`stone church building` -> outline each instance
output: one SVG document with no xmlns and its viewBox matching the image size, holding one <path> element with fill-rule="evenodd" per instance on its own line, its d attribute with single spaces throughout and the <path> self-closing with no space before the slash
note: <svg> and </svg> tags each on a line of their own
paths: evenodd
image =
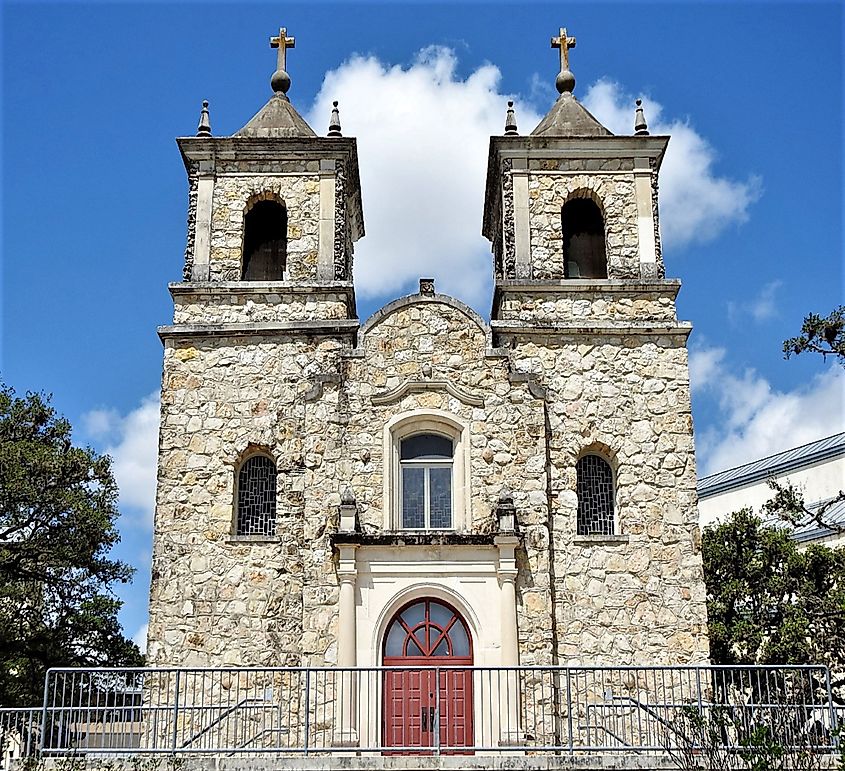
<svg viewBox="0 0 845 771">
<path fill-rule="evenodd" d="M 665 277 L 659 230 L 658 175 L 669 137 L 649 135 L 640 109 L 632 135 L 614 136 L 577 101 L 568 59 L 574 40 L 561 31 L 559 97 L 541 123 L 523 136 L 509 108 L 503 134 L 490 138 L 482 232 L 490 242 L 494 283 L 489 320 L 421 278 L 418 293 L 393 300 L 363 323 L 356 314 L 353 247 L 365 234 L 356 140 L 342 135 L 336 110 L 327 136 L 318 136 L 289 102 L 285 55 L 294 43 L 283 30 L 272 42 L 280 57 L 269 102 L 233 136 L 212 136 L 205 108 L 197 135 L 177 139 L 189 181 L 188 235 L 183 280 L 169 285 L 175 308 L 173 324 L 159 328 L 164 354 L 148 659 L 151 666 L 379 666 L 385 664 L 562 665 L 706 663 L 708 651 L 686 342 L 692 327 L 675 316 L 680 281 Z"/>
</svg>

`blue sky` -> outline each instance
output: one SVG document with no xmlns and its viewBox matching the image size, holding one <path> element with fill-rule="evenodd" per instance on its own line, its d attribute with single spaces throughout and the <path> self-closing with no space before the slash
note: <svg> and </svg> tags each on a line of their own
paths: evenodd
<svg viewBox="0 0 845 771">
<path fill-rule="evenodd" d="M 781 340 L 797 332 L 805 312 L 827 312 L 842 301 L 842 9 L 839 3 L 717 3 L 417 4 L 5 3 L 2 10 L 3 264 L 1 377 L 16 389 L 52 392 L 55 406 L 74 423 L 76 439 L 113 454 L 122 491 L 119 556 L 140 568 L 122 614 L 127 632 L 135 635 L 145 623 L 161 348 L 154 327 L 170 322 L 172 306 L 165 284 L 181 279 L 187 198 L 184 170 L 173 138 L 195 132 L 201 99 L 210 99 L 213 133 L 226 135 L 239 129 L 267 100 L 275 58 L 266 41 L 283 23 L 298 41 L 288 58 L 292 101 L 318 133 L 326 133 L 331 99 L 339 99 L 344 134 L 358 136 L 367 235 L 355 251 L 359 314 L 363 319 L 391 298 L 413 290 L 418 275 L 435 275 L 438 286 L 489 314 L 489 246 L 479 234 L 488 136 L 502 131 L 507 98 L 515 98 L 520 131 L 527 134 L 551 105 L 558 59 L 548 40 L 564 24 L 579 40 L 570 60 L 578 82 L 574 93 L 615 132 L 632 132 L 634 98 L 643 97 L 651 130 L 672 133 L 660 191 L 667 275 L 683 279 L 678 315 L 696 325 L 690 342 L 699 468 L 710 472 L 843 429 L 842 371 L 817 359 L 782 360 Z"/>
</svg>

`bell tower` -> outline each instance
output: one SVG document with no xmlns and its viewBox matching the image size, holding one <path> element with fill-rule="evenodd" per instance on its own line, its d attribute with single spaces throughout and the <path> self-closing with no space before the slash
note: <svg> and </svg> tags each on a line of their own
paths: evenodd
<svg viewBox="0 0 845 771">
<path fill-rule="evenodd" d="M 492 242 L 496 280 L 560 281 L 574 279 L 647 280 L 663 278 L 657 199 L 657 177 L 669 137 L 650 136 L 639 108 L 634 136 L 613 136 L 574 96 L 575 78 L 569 67 L 569 53 L 577 41 L 563 27 L 550 43 L 560 51 L 560 71 L 555 82 L 560 95 L 550 111 L 529 136 L 519 136 L 511 109 L 504 136 L 491 137 L 483 226 L 483 234 Z"/>
<path fill-rule="evenodd" d="M 353 245 L 364 233 L 356 139 L 342 136 L 337 101 L 329 119 L 328 136 L 318 136 L 292 105 L 286 59 L 296 40 L 283 28 L 269 40 L 278 57 L 269 101 L 233 136 L 213 136 L 207 101 L 203 106 L 196 136 L 177 139 L 189 180 L 188 236 L 182 281 L 168 285 L 174 302 L 173 324 L 158 329 L 164 350 L 148 657 L 151 664 L 301 664 L 303 655 L 325 651 L 302 627 L 313 614 L 314 598 L 303 593 L 329 575 L 325 554 L 309 547 L 320 528 L 325 529 L 327 496 L 337 494 L 332 449 L 340 446 L 337 389 L 341 355 L 354 347 L 359 325 L 353 283 Z M 309 496 L 324 473 L 332 489 Z"/>
<path fill-rule="evenodd" d="M 255 116 L 231 137 L 212 137 L 206 102 L 196 136 L 177 139 L 188 174 L 190 189 L 187 245 L 184 272 L 185 282 L 227 284 L 247 281 L 283 281 L 292 287 L 337 282 L 348 285 L 350 317 L 355 315 L 352 288 L 353 245 L 364 233 L 356 143 L 354 139 L 342 137 L 337 108 L 333 113 L 328 137 L 318 137 L 286 96 L 292 81 L 285 68 L 287 51 L 296 45 L 283 27 L 269 42 L 278 52 L 277 68 L 270 79 L 274 94 Z"/>
<path fill-rule="evenodd" d="M 560 57 L 556 102 L 528 136 L 520 136 L 512 103 L 507 112 L 504 134 L 490 139 L 482 233 L 491 241 L 494 266 L 494 292 L 491 316 L 492 349 L 508 356 L 511 382 L 527 382 L 543 421 L 550 578 L 552 664 L 573 660 L 593 643 L 578 631 L 588 619 L 609 620 L 608 608 L 618 602 L 615 570 L 630 565 L 632 587 L 660 580 L 662 600 L 672 606 L 672 621 L 653 639 L 662 611 L 639 615 L 638 599 L 627 600 L 650 631 L 622 611 L 620 629 L 632 641 L 629 648 L 610 654 L 609 636 L 601 644 L 611 660 L 630 655 L 639 660 L 707 660 L 705 596 L 701 564 L 687 346 L 691 325 L 677 319 L 675 301 L 681 281 L 665 278 L 659 226 L 658 174 L 670 138 L 649 134 L 640 102 L 632 111 L 632 135 L 613 135 L 574 97 L 575 79 L 569 63 L 576 40 L 563 28 L 550 40 Z M 657 568 L 658 555 L 672 553 L 672 564 Z"/>
</svg>

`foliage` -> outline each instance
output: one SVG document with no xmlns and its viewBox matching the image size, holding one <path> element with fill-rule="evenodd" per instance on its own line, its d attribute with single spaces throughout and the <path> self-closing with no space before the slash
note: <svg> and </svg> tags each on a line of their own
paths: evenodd
<svg viewBox="0 0 845 771">
<path fill-rule="evenodd" d="M 826 317 L 822 317 L 816 314 L 808 314 L 803 321 L 800 335 L 784 341 L 783 346 L 784 357 L 788 359 L 793 355 L 798 355 L 807 351 L 821 354 L 825 360 L 828 354 L 835 356 L 839 363 L 845 366 L 845 306 L 839 306 Z"/>
<path fill-rule="evenodd" d="M 763 511 L 772 517 L 789 523 L 794 526 L 813 523 L 822 528 L 838 533 L 845 533 L 845 525 L 838 523 L 828 516 L 836 505 L 845 499 L 845 492 L 840 490 L 837 496 L 831 498 L 811 508 L 804 503 L 803 494 L 787 480 L 783 484 L 771 478 L 768 484 L 775 494 L 763 507 Z"/>
<path fill-rule="evenodd" d="M 117 491 L 110 460 L 88 448 L 73 447 L 70 424 L 39 394 L 16 398 L 13 390 L 0 384 L 0 705 L 10 706 L 41 703 L 45 671 L 52 666 L 140 665 L 143 659 L 136 645 L 123 636 L 116 616 L 120 605 L 110 587 L 130 580 L 133 571 L 128 565 L 108 558 L 109 549 L 120 540 L 115 526 Z"/>
<path fill-rule="evenodd" d="M 722 524 L 705 528 L 702 543 L 712 661 L 719 664 L 757 664 L 812 663 L 827 664 L 833 673 L 845 671 L 845 550 L 813 545 L 802 551 L 792 539 L 788 529 L 766 526 L 748 508 L 733 514 Z"/>
<path fill-rule="evenodd" d="M 829 753 L 832 739 L 801 706 L 785 700 L 766 703 L 765 707 L 754 707 L 744 703 L 721 703 L 702 705 L 688 705 L 677 709 L 664 727 L 662 744 L 674 762 L 683 771 L 735 771 L 818 771 L 827 766 L 826 757 Z"/>
</svg>

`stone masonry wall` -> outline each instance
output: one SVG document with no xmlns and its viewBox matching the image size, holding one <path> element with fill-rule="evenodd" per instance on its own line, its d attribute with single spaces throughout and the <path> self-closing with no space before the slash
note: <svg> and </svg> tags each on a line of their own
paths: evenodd
<svg viewBox="0 0 845 771">
<path fill-rule="evenodd" d="M 322 432 L 313 430 L 302 395 L 310 386 L 310 377 L 327 369 L 335 369 L 341 343 L 332 339 L 291 336 L 281 341 L 262 338 L 218 338 L 166 343 L 161 411 L 159 466 L 152 574 L 148 661 L 158 665 L 299 665 L 303 642 L 303 560 L 312 547 L 306 539 L 312 529 L 305 500 L 314 492 L 308 470 L 318 466 Z M 234 479 L 239 460 L 253 446 L 272 454 L 278 467 L 277 537 L 263 540 L 234 539 Z"/>
<path fill-rule="evenodd" d="M 590 290 L 568 291 L 536 291 L 504 292 L 497 318 L 503 321 L 517 321 L 525 323 L 548 324 L 578 321 L 614 321 L 623 322 L 652 320 L 666 323 L 676 321 L 675 303 L 672 294 L 661 294 L 657 291 L 646 293 L 634 290 L 626 292 L 609 292 L 600 288 Z"/>
<path fill-rule="evenodd" d="M 350 317 L 346 294 L 329 292 L 296 292 L 289 288 L 280 287 L 275 291 L 260 293 L 247 289 L 240 291 L 236 288 L 228 287 L 212 294 L 195 294 L 179 293 L 174 296 L 174 324 L 231 323 L 246 323 L 256 321 L 297 321 L 313 319 L 344 319 Z"/>
<path fill-rule="evenodd" d="M 493 507 L 503 486 L 513 491 L 523 545 L 519 553 L 518 612 L 521 664 L 550 664 L 555 633 L 560 663 L 682 663 L 707 657 L 704 596 L 696 520 L 695 477 L 685 342 L 683 336 L 502 337 L 499 352 L 489 352 L 488 331 L 453 301 L 418 297 L 396 306 L 363 332 L 356 351 L 340 340 L 291 335 L 283 338 L 217 338 L 166 344 L 163 386 L 161 446 L 151 601 L 150 656 L 151 664 L 329 664 L 336 662 L 338 579 L 329 537 L 336 528 L 340 492 L 348 485 L 356 495 L 363 530 L 375 534 L 384 526 L 384 426 L 392 417 L 415 410 L 444 410 L 468 426 L 470 479 L 469 532 L 492 533 Z M 232 538 L 234 469 L 251 444 L 268 449 L 279 468 L 279 538 L 255 543 Z M 609 458 L 616 475 L 620 538 L 576 539 L 575 460 L 587 448 L 597 449 Z M 439 387 L 412 389 L 385 404 L 372 403 L 406 382 L 447 381 L 460 396 Z M 531 387 L 517 373 L 528 373 L 546 393 Z M 547 459 L 553 472 L 547 485 Z"/>
<path fill-rule="evenodd" d="M 287 279 L 313 283 L 317 278 L 317 264 L 320 208 L 319 177 L 317 173 L 278 173 L 259 176 L 244 174 L 219 175 L 215 182 L 212 201 L 212 223 L 210 257 L 210 277 L 212 281 L 237 281 L 241 278 L 244 216 L 250 199 L 258 195 L 270 193 L 279 197 L 286 205 L 288 217 L 287 266 Z"/>
<path fill-rule="evenodd" d="M 529 170 L 529 213 L 532 274 L 535 279 L 563 278 L 563 240 L 561 210 L 564 203 L 571 197 L 588 197 L 598 203 L 604 217 L 609 278 L 640 278 L 639 243 L 635 186 L 633 172 L 609 170 L 601 172 L 561 173 L 561 165 L 571 166 L 574 162 L 555 160 L 533 162 L 534 170 Z M 620 166 L 622 162 L 618 160 L 598 161 L 582 161 L 586 164 Z"/>
<path fill-rule="evenodd" d="M 705 601 L 695 489 L 696 479 L 686 350 L 683 336 L 629 337 L 608 335 L 599 340 L 574 337 L 551 340 L 502 339 L 502 344 L 515 344 L 514 367 L 533 373 L 547 386 L 551 457 L 554 469 L 551 487 L 556 501 L 553 530 L 561 660 L 570 663 L 615 662 L 621 664 L 684 663 L 706 661 L 708 654 Z M 577 508 L 575 462 L 584 450 L 594 450 L 608 459 L 615 473 L 617 528 L 620 538 L 577 537 L 575 529 Z"/>
</svg>

